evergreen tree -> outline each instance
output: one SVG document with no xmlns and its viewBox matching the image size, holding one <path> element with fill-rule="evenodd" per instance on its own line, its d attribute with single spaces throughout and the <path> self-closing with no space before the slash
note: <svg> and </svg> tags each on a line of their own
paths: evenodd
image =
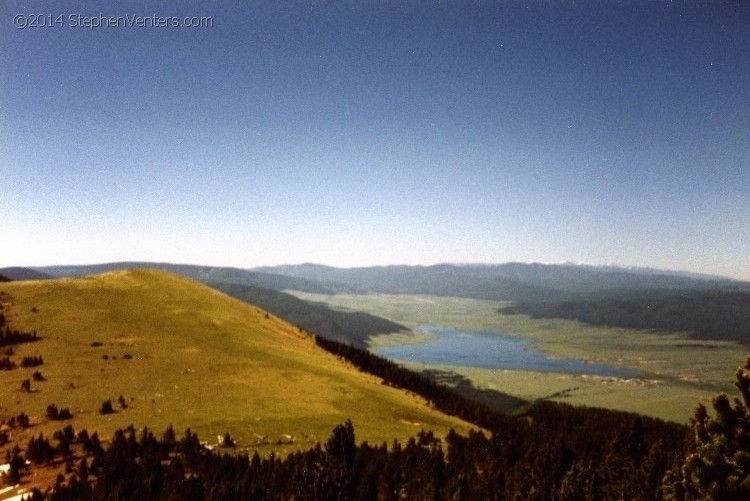
<svg viewBox="0 0 750 501">
<path fill-rule="evenodd" d="M 111 414 L 115 412 L 112 404 L 111 400 L 108 399 L 103 402 L 100 408 L 100 414 L 105 415 L 107 414 Z"/>
<path fill-rule="evenodd" d="M 174 449 L 177 442 L 175 433 L 172 425 L 170 424 L 163 434 L 162 441 L 163 446 L 167 452 L 172 452 Z"/>
<path fill-rule="evenodd" d="M 357 453 L 357 449 L 353 425 L 349 419 L 345 424 L 336 426 L 325 445 L 325 454 L 323 462 L 323 467 L 325 471 L 325 481 L 321 487 L 323 497 L 330 499 L 350 499 L 355 496 L 354 487 L 359 484 L 354 471 L 354 466 Z"/>
<path fill-rule="evenodd" d="M 26 468 L 25 460 L 20 454 L 20 452 L 17 447 L 13 449 L 12 457 L 9 453 L 6 457 L 9 465 L 8 472 L 3 474 L 3 475 L 7 484 L 12 486 L 20 483 L 21 479 L 21 470 Z"/>
<path fill-rule="evenodd" d="M 599 484 L 600 482 L 597 476 L 588 465 L 584 465 L 579 462 L 577 462 L 572 465 L 563 478 L 558 494 L 559 501 L 592 501 L 603 498 L 602 496 Z"/>
<path fill-rule="evenodd" d="M 678 500 L 699 499 L 726 500 L 733 499 L 750 499 L 750 357 L 743 366 L 738 369 L 736 385 L 739 390 L 741 398 L 735 398 L 730 402 L 729 397 L 723 393 L 715 397 L 712 402 L 714 416 L 710 417 L 705 406 L 699 405 L 691 421 L 694 433 L 691 445 L 680 467 L 669 472 L 666 477 L 664 490 L 665 498 Z"/>
<path fill-rule="evenodd" d="M 78 469 L 78 475 L 80 479 L 84 483 L 88 481 L 89 473 L 89 469 L 87 460 L 84 456 L 80 461 Z"/>
</svg>

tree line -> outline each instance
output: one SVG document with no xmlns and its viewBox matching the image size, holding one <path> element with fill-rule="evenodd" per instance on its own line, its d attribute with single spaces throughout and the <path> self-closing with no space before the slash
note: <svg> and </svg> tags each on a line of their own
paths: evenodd
<svg viewBox="0 0 750 501">
<path fill-rule="evenodd" d="M 30 439 L 24 458 L 18 448 L 7 458 L 11 470 L 5 475 L 12 481 L 22 480 L 26 459 L 37 464 L 64 463 L 66 473 L 59 475 L 55 486 L 44 492 L 34 489 L 30 499 L 188 499 L 192 500 L 293 499 L 323 500 L 470 499 L 528 499 L 579 500 L 618 499 L 719 500 L 748 499 L 750 495 L 750 360 L 736 373 L 740 398 L 731 399 L 722 393 L 713 399 L 713 417 L 700 405 L 692 420 L 692 430 L 631 414 L 542 403 L 490 433 L 471 430 L 466 437 L 452 431 L 442 440 L 425 430 L 405 443 L 379 444 L 357 443 L 354 426 L 350 420 L 336 427 L 324 444 L 282 458 L 209 451 L 188 428 L 179 440 L 170 426 L 158 440 L 148 428 L 138 432 L 132 426 L 118 431 L 105 449 L 96 433 L 75 432 L 70 424 L 53 435 L 56 445 L 41 435 Z"/>
<path fill-rule="evenodd" d="M 25 332 L 17 330 L 11 330 L 9 326 L 7 326 L 4 332 L 0 328 L 0 347 L 5 347 L 24 343 L 28 343 L 37 341 L 42 338 L 37 336 L 36 331 L 30 332 Z M 5 323 L 3 317 L 3 321 L 0 325 L 1 326 Z"/>
</svg>

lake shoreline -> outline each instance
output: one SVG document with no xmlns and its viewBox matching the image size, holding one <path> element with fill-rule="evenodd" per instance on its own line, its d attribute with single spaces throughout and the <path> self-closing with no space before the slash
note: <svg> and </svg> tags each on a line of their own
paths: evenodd
<svg viewBox="0 0 750 501">
<path fill-rule="evenodd" d="M 643 376 L 640 372 L 632 369 L 597 363 L 571 358 L 549 357 L 534 347 L 532 340 L 497 332 L 485 330 L 471 330 L 425 324 L 421 324 L 413 328 L 413 334 L 401 333 L 397 335 L 390 335 L 389 343 L 375 343 L 371 348 L 377 355 L 401 362 L 414 362 L 437 366 L 446 365 L 491 369 L 521 370 L 539 372 L 549 372 L 578 375 L 589 375 L 622 378 L 638 378 Z"/>
</svg>

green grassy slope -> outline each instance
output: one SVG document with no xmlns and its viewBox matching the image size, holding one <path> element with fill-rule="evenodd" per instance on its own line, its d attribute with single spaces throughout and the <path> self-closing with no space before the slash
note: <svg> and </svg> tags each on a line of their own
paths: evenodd
<svg viewBox="0 0 750 501">
<path fill-rule="evenodd" d="M 77 279 L 3 283 L 0 288 L 7 303 L 3 312 L 13 328 L 38 331 L 43 340 L 15 347 L 14 360 L 27 356 L 44 356 L 42 367 L 0 371 L 0 420 L 26 412 L 36 425 L 14 439 L 24 444 L 32 432 L 50 434 L 65 424 L 46 420 L 44 411 L 49 403 L 68 408 L 75 414 L 71 424 L 77 429 L 98 430 L 103 436 L 131 423 L 161 431 L 171 422 L 179 432 L 187 426 L 215 443 L 217 435 L 228 432 L 237 439 L 239 446 L 284 452 L 326 439 L 332 428 L 350 417 L 356 425 L 359 439 L 376 442 L 404 439 L 425 427 L 443 435 L 451 427 L 466 432 L 468 424 L 430 409 L 420 398 L 381 384 L 376 378 L 360 373 L 314 345 L 314 341 L 289 324 L 261 310 L 191 280 L 156 270 L 128 270 Z M 38 369 L 48 381 L 32 383 L 33 393 L 21 392 L 20 383 Z M 105 399 L 112 399 L 119 412 L 104 417 L 97 412 Z M 120 394 L 127 398 L 128 409 L 119 409 L 116 400 Z M 279 446 L 277 440 L 288 441 L 294 436 L 294 444 Z M 272 444 L 259 446 L 263 436 Z"/>
<path fill-rule="evenodd" d="M 62 278 L 79 277 L 126 269 L 158 269 L 195 279 L 203 283 L 219 283 L 255 286 L 277 290 L 292 289 L 318 293 L 331 293 L 335 290 L 318 282 L 301 278 L 259 272 L 236 268 L 149 262 L 116 262 L 111 263 L 88 265 L 67 265 L 42 267 L 35 270 L 55 277 Z"/>
<path fill-rule="evenodd" d="M 333 311 L 324 306 L 307 303 L 280 290 L 291 289 L 322 293 L 332 293 L 333 289 L 313 281 L 300 278 L 256 272 L 235 268 L 188 265 L 165 263 L 133 262 L 122 262 L 93 265 L 55 266 L 42 268 L 51 275 L 39 274 L 49 279 L 52 275 L 58 278 L 72 278 L 127 269 L 157 269 L 188 277 L 222 291 L 231 296 L 258 306 L 308 331 L 327 338 L 352 344 L 364 349 L 370 336 L 401 331 L 403 327 L 394 323 L 360 312 L 343 312 Z M 23 279 L 35 279 L 39 277 L 31 276 Z M 28 270 L 34 273 L 40 273 L 33 270 Z"/>
</svg>

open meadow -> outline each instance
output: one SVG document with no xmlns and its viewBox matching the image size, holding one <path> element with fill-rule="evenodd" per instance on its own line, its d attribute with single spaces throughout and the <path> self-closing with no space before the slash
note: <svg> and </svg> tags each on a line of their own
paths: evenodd
<svg viewBox="0 0 750 501">
<path fill-rule="evenodd" d="M 468 377 L 476 387 L 501 391 L 528 400 L 547 399 L 574 404 L 596 406 L 640 413 L 682 423 L 687 422 L 698 402 L 707 403 L 718 391 L 733 392 L 733 377 L 737 367 L 743 362 L 748 349 L 735 342 L 694 340 L 684 333 L 666 333 L 631 329 L 589 326 L 576 321 L 557 319 L 533 319 L 526 315 L 511 315 L 498 313 L 500 302 L 448 297 L 370 294 L 366 295 L 325 295 L 294 292 L 299 298 L 324 303 L 338 309 L 365 311 L 412 328 L 422 324 L 438 325 L 460 329 L 500 332 L 532 341 L 533 347 L 550 357 L 573 358 L 589 362 L 634 369 L 641 373 L 641 377 L 629 379 L 597 376 L 452 366 L 430 366 L 414 363 L 404 364 L 413 369 L 436 369 L 449 370 Z M 372 350 L 396 344 L 427 342 L 429 337 L 419 333 L 402 332 L 374 337 L 370 345 Z"/>
</svg>

